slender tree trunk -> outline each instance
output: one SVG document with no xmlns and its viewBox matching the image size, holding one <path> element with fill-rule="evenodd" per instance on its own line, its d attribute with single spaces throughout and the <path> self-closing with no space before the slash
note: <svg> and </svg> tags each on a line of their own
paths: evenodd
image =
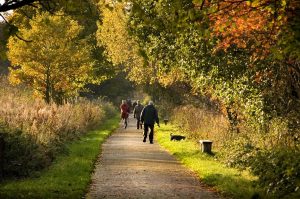
<svg viewBox="0 0 300 199">
<path fill-rule="evenodd" d="M 231 130 L 233 132 L 239 133 L 240 131 L 238 127 L 238 119 L 236 111 L 232 110 L 230 107 L 226 107 L 227 117 L 229 121 Z"/>
<path fill-rule="evenodd" d="M 51 88 L 50 73 L 50 66 L 48 66 L 46 72 L 46 79 L 45 84 L 46 82 L 45 95 L 45 100 L 47 104 L 50 104 L 51 100 Z"/>
</svg>

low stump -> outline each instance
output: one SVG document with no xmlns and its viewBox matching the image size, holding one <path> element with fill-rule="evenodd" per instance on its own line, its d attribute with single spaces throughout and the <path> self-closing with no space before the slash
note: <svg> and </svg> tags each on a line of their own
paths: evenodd
<svg viewBox="0 0 300 199">
<path fill-rule="evenodd" d="M 201 151 L 207 153 L 211 154 L 212 152 L 211 153 L 212 145 L 212 141 L 210 140 L 200 140 L 199 142 L 201 147 Z"/>
<path fill-rule="evenodd" d="M 169 120 L 167 119 L 162 120 L 164 121 L 164 122 L 166 126 Z"/>
</svg>

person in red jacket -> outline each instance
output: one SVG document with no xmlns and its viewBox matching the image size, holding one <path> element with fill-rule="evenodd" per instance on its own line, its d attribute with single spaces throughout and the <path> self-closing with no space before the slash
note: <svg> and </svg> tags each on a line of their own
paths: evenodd
<svg viewBox="0 0 300 199">
<path fill-rule="evenodd" d="M 122 104 L 120 105 L 121 113 L 121 117 L 123 121 L 124 119 L 124 127 L 126 130 L 128 123 L 128 118 L 130 110 L 128 104 L 127 105 L 126 100 L 122 100 Z"/>
</svg>

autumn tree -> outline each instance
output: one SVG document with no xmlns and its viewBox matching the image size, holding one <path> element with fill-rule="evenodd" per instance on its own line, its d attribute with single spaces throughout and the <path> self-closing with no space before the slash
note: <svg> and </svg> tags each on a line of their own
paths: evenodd
<svg viewBox="0 0 300 199">
<path fill-rule="evenodd" d="M 265 108 L 269 114 L 269 118 L 274 118 L 280 116 L 285 118 L 289 118 L 290 122 L 299 120 L 299 115 L 293 113 L 299 109 L 300 83 L 299 85 L 300 72 L 299 64 L 300 58 L 300 32 L 299 28 L 300 16 L 300 5 L 299 1 L 291 0 L 286 0 L 272 1 L 268 0 L 258 1 L 242 1 L 236 0 L 232 1 L 221 0 L 213 2 L 203 1 L 198 1 L 197 8 L 200 13 L 206 11 L 210 24 L 211 36 L 217 38 L 216 50 L 221 48 L 226 51 L 234 45 L 249 52 L 250 62 L 248 66 L 248 70 L 255 70 L 255 74 L 252 79 L 257 83 L 256 87 L 260 89 L 264 94 Z M 293 128 L 299 125 L 295 122 L 289 126 Z"/>
<path fill-rule="evenodd" d="M 147 67 L 147 63 L 145 63 L 139 51 L 139 46 L 135 39 L 129 35 L 128 30 L 128 26 L 129 12 L 131 8 L 131 5 L 125 2 L 120 2 L 109 1 L 105 2 L 99 2 L 99 8 L 101 11 L 101 21 L 99 21 L 98 26 L 97 35 L 96 33 L 98 46 L 103 46 L 105 49 L 105 53 L 108 58 L 114 65 L 114 69 L 117 71 L 124 71 L 128 74 L 128 78 L 132 81 L 139 83 L 143 83 L 148 80 L 153 81 L 154 80 L 153 71 L 151 67 Z"/>
<path fill-rule="evenodd" d="M 85 84 L 94 81 L 93 74 L 93 66 L 94 62 L 91 56 L 91 49 L 84 39 L 78 39 L 83 27 L 79 25 L 78 22 L 60 12 L 53 15 L 45 12 L 39 14 L 30 21 L 30 28 L 20 28 L 20 35 L 29 42 L 22 41 L 15 37 L 10 37 L 8 44 L 8 57 L 12 64 L 10 71 L 10 81 L 15 84 L 25 83 L 33 88 L 37 94 L 43 97 L 47 103 L 55 102 L 56 103 L 62 103 L 63 99 L 76 95 L 79 90 L 83 88 Z"/>
<path fill-rule="evenodd" d="M 167 85 L 173 82 L 175 70 L 182 78 L 175 78 L 175 82 L 182 79 L 192 86 L 195 92 L 207 95 L 219 100 L 223 104 L 233 110 L 242 108 L 241 104 L 248 104 L 242 110 L 238 110 L 241 114 L 250 116 L 257 115 L 253 118 L 259 119 L 260 123 L 267 123 L 266 119 L 271 117 L 261 113 L 275 108 L 278 112 L 280 107 L 287 107 L 289 104 L 279 103 L 279 98 L 285 96 L 294 101 L 295 96 L 299 95 L 298 70 L 297 51 L 295 46 L 299 45 L 297 38 L 298 33 L 295 22 L 298 17 L 296 14 L 298 5 L 295 1 L 228 1 L 224 0 L 214 1 L 169 0 L 155 1 L 134 0 L 130 23 L 131 33 L 138 38 L 138 42 L 145 54 L 146 59 L 155 61 L 157 76 L 161 78 L 161 83 Z M 294 20 L 288 15 L 295 16 Z M 289 42 L 294 38 L 295 43 Z M 261 101 L 268 101 L 268 103 L 261 103 Z M 265 118 L 257 117 L 259 115 Z"/>
</svg>

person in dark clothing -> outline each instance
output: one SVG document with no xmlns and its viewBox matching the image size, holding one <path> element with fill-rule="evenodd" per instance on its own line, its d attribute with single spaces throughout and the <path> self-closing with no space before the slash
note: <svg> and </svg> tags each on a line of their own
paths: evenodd
<svg viewBox="0 0 300 199">
<path fill-rule="evenodd" d="M 136 102 L 135 100 L 132 104 L 133 109 L 137 104 L 137 101 L 139 101 L 138 99 Z"/>
<path fill-rule="evenodd" d="M 126 101 L 127 105 L 128 105 L 129 111 L 128 113 L 132 113 L 133 107 L 132 109 L 132 104 L 131 99 L 128 98 Z"/>
<path fill-rule="evenodd" d="M 141 123 L 140 119 L 141 113 L 143 109 L 144 108 L 142 104 L 141 105 L 139 99 L 138 101 L 137 99 L 136 104 L 133 111 L 134 118 L 136 118 L 137 122 L 137 129 L 141 128 L 139 127 L 143 128 L 141 127 Z"/>
<path fill-rule="evenodd" d="M 142 110 L 141 117 L 141 122 L 144 123 L 144 137 L 143 142 L 146 142 L 147 137 L 149 128 L 150 128 L 149 138 L 150 144 L 153 144 L 154 130 L 154 126 L 155 122 L 157 123 L 160 128 L 158 114 L 156 109 L 154 106 L 152 101 L 149 101 L 149 104 Z"/>
</svg>

